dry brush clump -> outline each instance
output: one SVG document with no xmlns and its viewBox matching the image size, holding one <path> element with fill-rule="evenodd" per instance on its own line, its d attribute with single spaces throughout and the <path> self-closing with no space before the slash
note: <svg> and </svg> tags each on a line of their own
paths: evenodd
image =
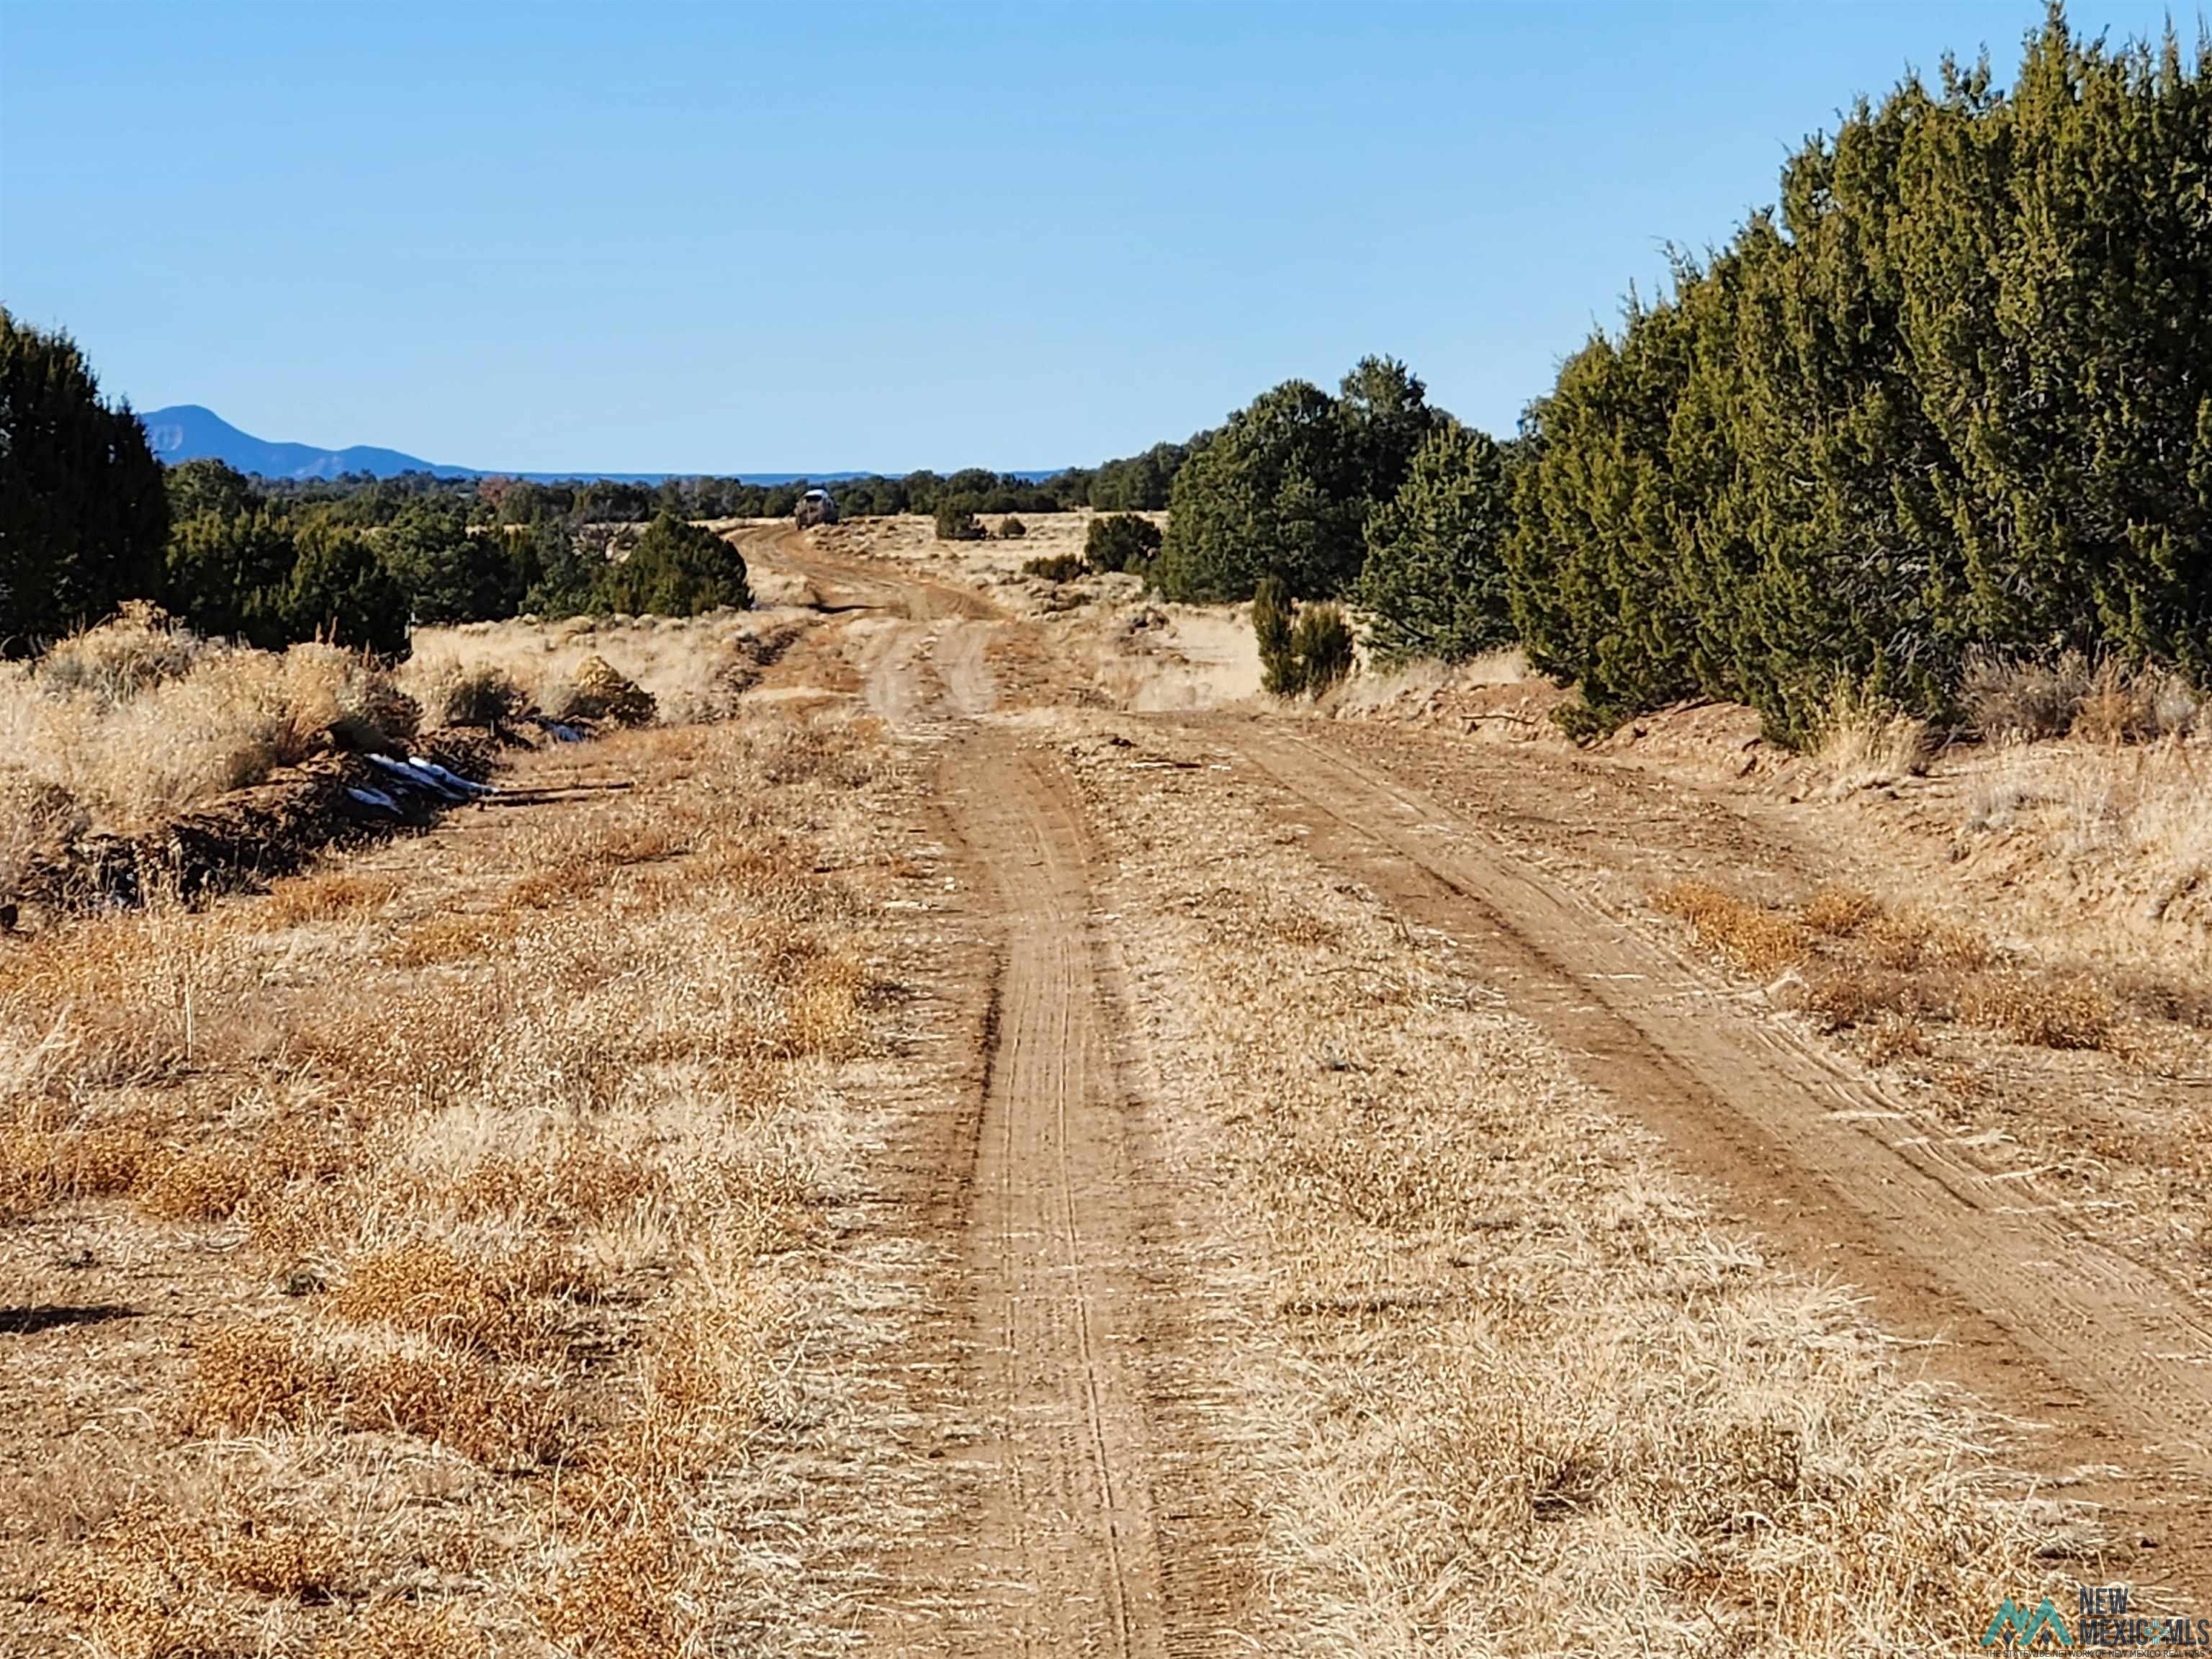
<svg viewBox="0 0 2212 1659">
<path fill-rule="evenodd" d="M 2002 1427 L 1898 1357 L 1842 1291 L 1793 1279 L 1658 1175 L 1641 1135 L 1606 1115 L 1537 1035 L 1370 897 L 1345 886 L 1211 781 L 1169 767 L 1136 771 L 1107 750 L 1081 765 L 1085 795 L 1122 869 L 1115 895 L 1144 1018 L 1183 1127 L 1170 1147 L 1199 1189 L 1238 1194 L 1223 1256 L 1259 1265 L 1271 1310 L 1222 1343 L 1216 1443 L 1243 1449 L 1220 1476 L 1259 1524 L 1266 1594 L 1243 1632 L 1257 1651 L 1395 1655 L 1474 1652 L 1848 1652 L 1973 1640 L 1984 1603 L 2050 1577 L 2031 1559 L 2045 1514 L 1992 1450 Z M 1698 893 L 1682 896 L 1718 939 L 1769 967 L 1809 946 L 1805 920 Z M 1241 890 L 1279 918 L 1304 911 L 1298 950 L 1255 950 L 1224 895 Z M 1820 908 L 1828 925 L 1866 927 L 1871 907 L 1838 895 Z"/>
<path fill-rule="evenodd" d="M 1832 884 L 1819 889 L 1794 912 L 1745 902 L 1709 883 L 1678 881 L 1652 893 L 1654 908 L 1688 921 L 1698 944 L 1756 977 L 1781 980 L 1790 1002 L 1835 1030 L 1864 1030 L 1872 1038 L 1869 1054 L 1879 1063 L 1927 1053 L 1924 1025 L 1956 1024 L 2003 1036 L 2014 1042 L 2039 1048 L 2126 1051 L 2129 1045 L 2119 1000 L 2110 988 L 2087 971 L 2045 969 L 2004 958 L 1981 933 L 1917 909 L 1891 908 L 1863 889 Z"/>
<path fill-rule="evenodd" d="M 1784 913 L 1741 900 L 1708 883 L 1682 880 L 1656 890 L 1651 901 L 1658 909 L 1687 921 L 1698 945 L 1725 957 L 1747 973 L 1768 978 L 1802 961 L 1810 947 L 1810 938 L 1804 925 Z"/>
<path fill-rule="evenodd" d="M 1960 706 L 1976 730 L 1986 740 L 2030 740 L 2077 737 L 2094 743 L 2140 743 L 2187 733 L 2197 727 L 2208 705 L 2203 694 L 2176 672 L 2159 667 L 2130 665 L 2114 657 L 2094 662 L 2078 651 L 2051 659 L 2025 658 L 1978 652 L 1967 660 L 1960 695 Z"/>
<path fill-rule="evenodd" d="M 420 709 L 375 660 L 332 646 L 307 643 L 275 653 L 201 641 L 149 607 L 143 607 L 58 645 L 41 660 L 0 672 L 0 798 L 60 827 L 144 830 L 204 799 L 250 784 L 329 748 L 395 749 L 405 745 L 416 729 Z"/>
<path fill-rule="evenodd" d="M 807 1613 L 829 1592 L 800 1576 L 838 1512 L 811 1437 L 834 1414 L 836 1345 L 858 1327 L 830 1264 L 826 1194 L 851 1177 L 849 1068 L 872 1064 L 884 914 L 866 890 L 887 874 L 908 777 L 857 730 L 793 735 L 770 715 L 755 723 L 623 734 L 638 789 L 502 822 L 501 835 L 390 848 L 373 871 L 326 871 L 195 914 L 174 908 L 84 918 L 0 952 L 0 1267 L 24 1284 L 54 1231 L 86 1241 L 85 1260 L 149 1263 L 135 1297 L 192 1311 L 165 1340 L 80 1356 L 74 1430 L 48 1444 L 51 1462 L 158 1489 L 244 1460 L 256 1463 L 253 1524 L 185 1505 L 157 1528 L 135 1511 L 39 1544 L 19 1579 L 42 1631 L 97 1635 L 115 1652 L 638 1652 L 705 1641 L 799 1650 L 836 1636 Z M 492 933 L 422 950 L 426 927 L 457 916 Z"/>
<path fill-rule="evenodd" d="M 1814 729 L 1811 750 L 1815 763 L 1832 775 L 1833 789 L 1840 794 L 1926 773 L 1932 744 L 1928 726 L 1876 694 L 1849 682 L 1838 682 Z"/>
<path fill-rule="evenodd" d="M 804 622 L 787 612 L 714 612 L 692 618 L 578 618 L 545 622 L 531 619 L 417 630 L 414 654 L 403 676 L 410 684 L 434 683 L 463 667 L 493 667 L 506 676 L 535 709 L 556 720 L 611 720 L 620 724 L 688 723 L 727 718 L 766 664 L 784 650 Z"/>
</svg>

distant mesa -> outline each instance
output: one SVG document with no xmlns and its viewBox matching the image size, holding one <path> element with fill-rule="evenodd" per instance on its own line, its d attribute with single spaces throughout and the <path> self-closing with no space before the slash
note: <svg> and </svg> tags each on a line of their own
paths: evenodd
<svg viewBox="0 0 2212 1659">
<path fill-rule="evenodd" d="M 371 446 L 356 446 L 334 450 L 302 443 L 265 441 L 238 429 L 203 405 L 173 405 L 140 414 L 153 453 L 170 465 L 203 458 L 219 460 L 242 472 L 274 479 L 316 480 L 368 473 L 381 479 L 415 471 L 451 479 L 494 476 L 494 471 L 432 463 L 399 451 Z M 501 476 L 544 482 L 599 479 L 619 483 L 659 483 L 672 473 L 607 473 L 584 470 L 562 472 L 502 472 Z M 746 473 L 739 475 L 745 483 L 772 485 L 800 480 L 834 483 L 868 476 L 853 471 L 811 473 Z M 1036 479 L 1049 476 L 1048 471 L 1017 475 Z"/>
<path fill-rule="evenodd" d="M 198 459 L 215 459 L 245 472 L 269 477 L 301 480 L 326 479 L 365 472 L 382 478 L 409 471 L 427 471 L 445 478 L 477 476 L 473 469 L 434 464 L 395 450 L 362 445 L 332 450 L 301 443 L 269 441 L 239 430 L 202 405 L 177 405 L 141 414 L 150 447 L 160 459 L 172 465 Z"/>
</svg>

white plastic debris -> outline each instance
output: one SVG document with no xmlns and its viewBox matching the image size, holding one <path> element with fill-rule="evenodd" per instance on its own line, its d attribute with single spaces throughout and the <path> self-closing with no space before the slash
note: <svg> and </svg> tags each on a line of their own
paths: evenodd
<svg viewBox="0 0 2212 1659">
<path fill-rule="evenodd" d="M 422 757 L 410 756 L 405 763 L 448 791 L 458 791 L 464 794 L 478 795 L 494 793 L 491 787 L 464 777 L 439 764 Z"/>
</svg>

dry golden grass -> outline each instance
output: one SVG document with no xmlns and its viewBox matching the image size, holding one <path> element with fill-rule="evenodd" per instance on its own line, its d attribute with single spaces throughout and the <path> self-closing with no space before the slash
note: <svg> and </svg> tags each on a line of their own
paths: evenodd
<svg viewBox="0 0 2212 1659">
<path fill-rule="evenodd" d="M 1652 895 L 1655 908 L 1689 922 L 1698 945 L 1724 956 L 1747 973 L 1768 977 L 1803 960 L 1811 945 L 1805 927 L 1784 914 L 1742 901 L 1707 883 L 1685 880 L 1669 884 Z"/>
<path fill-rule="evenodd" d="M 496 674 L 525 703 L 555 719 L 610 719 L 629 725 L 653 716 L 675 724 L 714 720 L 730 715 L 762 656 L 798 624 L 790 612 L 719 612 L 695 618 L 571 619 L 545 623 L 525 620 L 418 630 L 402 680 L 429 708 L 437 708 L 441 689 L 465 684 L 471 676 Z"/>
<path fill-rule="evenodd" d="M 1111 897 L 1167 1095 L 1170 1151 L 1200 1190 L 1236 1194 L 1208 1260 L 1215 1291 L 1253 1305 L 1236 1275 L 1256 1273 L 1273 1312 L 1211 1335 L 1207 1375 L 1221 1378 L 1215 1441 L 1248 1451 L 1215 1477 L 1259 1528 L 1265 1601 L 1243 1632 L 1255 1650 L 1282 1654 L 1853 1652 L 1972 1644 L 1995 1598 L 2054 1577 L 2031 1555 L 2051 1516 L 1990 1450 L 2002 1428 L 1899 1360 L 1840 1291 L 1791 1279 L 1661 1176 L 1642 1136 L 1605 1115 L 1536 1035 L 1425 945 L 1199 772 L 1132 768 L 1103 744 L 1079 763 L 1085 795 L 1122 872 Z M 1700 888 L 1674 895 L 1716 944 L 1769 969 L 1794 961 L 1814 934 L 1799 920 Z M 1255 949 L 1270 933 L 1228 923 L 1238 890 L 1304 916 L 1300 950 Z M 1869 924 L 1868 906 L 1830 896 L 1817 913 L 1827 926 Z"/>
<path fill-rule="evenodd" d="M 273 883 L 258 918 L 264 927 L 282 929 L 316 922 L 334 921 L 381 908 L 399 895 L 401 884 L 388 875 L 360 873 L 335 866 Z"/>
<path fill-rule="evenodd" d="M 1923 911 L 1890 909 L 1859 887 L 1822 887 L 1792 917 L 1739 899 L 1707 883 L 1674 883 L 1652 893 L 1652 908 L 1688 921 L 1699 945 L 1761 979 L 1797 966 L 1806 970 L 1792 988 L 1795 1003 L 1835 1029 L 1878 1025 L 1871 1054 L 1876 1064 L 1928 1052 L 1922 1024 L 1948 1020 L 1992 1031 L 2034 1048 L 2127 1048 L 2112 989 L 2083 973 L 2059 973 L 2001 962 L 1985 938 Z"/>
<path fill-rule="evenodd" d="M 1926 723 L 1902 713 L 1879 697 L 1844 683 L 1838 684 L 1814 734 L 1812 753 L 1814 763 L 1829 773 L 1838 794 L 1888 783 L 1927 771 L 1930 745 Z"/>
<path fill-rule="evenodd" d="M 2212 766 L 2203 739 L 2176 736 L 2130 746 L 2008 742 L 1974 759 L 1962 780 L 1961 823 L 1954 852 L 1988 884 L 1996 884 L 2027 924 L 2113 955 L 2163 957 L 2198 983 L 2212 976 Z"/>
<path fill-rule="evenodd" d="M 1970 975 L 1959 989 L 1956 1000 L 1957 1017 L 1966 1024 L 2003 1033 L 2022 1044 L 2053 1049 L 2111 1049 L 2118 1045 L 2119 1031 L 2113 1000 L 2103 988 L 2085 978 L 2001 970 Z"/>
<path fill-rule="evenodd" d="M 1800 908 L 1796 917 L 1745 902 L 1706 883 L 1679 881 L 1652 893 L 1653 908 L 1689 921 L 1698 945 L 1760 978 L 1802 967 L 1787 986 L 1794 1004 L 1834 1030 L 1870 1029 L 1869 1056 L 1878 1064 L 1928 1053 L 1923 1024 L 1950 1021 L 2000 1034 L 2022 1045 L 2052 1049 L 2128 1050 L 2118 1002 L 2110 988 L 2085 973 L 2053 971 L 2001 961 L 1987 939 L 1951 921 L 1914 909 L 1892 909 L 1862 889 L 1832 885 L 1820 889 Z"/>
<path fill-rule="evenodd" d="M 640 787 L 514 813 L 380 853 L 374 872 L 327 871 L 196 914 L 172 907 L 84 919 L 0 952 L 0 1273 L 44 1285 L 50 1255 L 137 1264 L 131 1301 L 161 1310 L 161 1325 L 91 1324 L 41 1339 L 75 1354 L 65 1397 L 0 1374 L 0 1397 L 25 1425 L 0 1460 L 37 1460 L 56 1510 L 94 1517 L 12 1540 L 0 1556 L 38 1633 L 120 1653 L 670 1652 L 669 1640 L 783 1651 L 837 1646 L 823 1579 L 803 1577 L 837 1510 L 816 1480 L 795 1533 L 790 1492 L 838 1374 L 792 1373 L 794 1341 L 820 1359 L 852 1338 L 829 1256 L 824 1186 L 849 1179 L 851 1069 L 873 1064 L 872 993 L 886 951 L 881 908 L 911 779 L 855 732 L 785 732 L 773 716 L 757 724 L 641 731 L 544 759 L 617 767 Z M 212 1469 L 246 1496 L 175 1506 L 158 1522 L 91 1488 L 187 1489 Z"/>
<path fill-rule="evenodd" d="M 0 803 L 14 803 L 56 823 L 78 823 L 123 831 L 147 829 L 198 801 L 261 780 L 332 744 L 404 743 L 413 735 L 420 710 L 374 661 L 331 646 L 302 643 L 280 653 L 228 647 L 198 640 L 149 608 L 142 607 L 58 646 L 40 662 L 0 670 Z"/>
</svg>

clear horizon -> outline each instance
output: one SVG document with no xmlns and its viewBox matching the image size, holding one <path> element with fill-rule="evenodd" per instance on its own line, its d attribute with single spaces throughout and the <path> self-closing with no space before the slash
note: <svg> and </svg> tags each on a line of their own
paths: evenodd
<svg viewBox="0 0 2212 1659">
<path fill-rule="evenodd" d="M 392 447 L 441 465 L 531 472 L 780 473 L 1085 465 L 1190 434 L 1286 377 L 1333 383 L 1367 351 L 1406 358 L 1445 408 L 1502 433 L 1594 326 L 1612 326 L 1629 289 L 1663 283 L 1668 243 L 1703 249 L 1772 198 L 1785 155 L 1856 97 L 1987 48 L 2001 81 L 2044 11 L 2039 2 L 1813 7 L 1310 5 L 415 7 L 59 5 L 19 0 L 0 9 L 0 302 L 80 342 L 108 392 L 143 410 L 195 403 L 264 440 Z M 2163 7 L 2114 3 L 2070 9 L 2077 30 L 2156 36 Z"/>
</svg>

